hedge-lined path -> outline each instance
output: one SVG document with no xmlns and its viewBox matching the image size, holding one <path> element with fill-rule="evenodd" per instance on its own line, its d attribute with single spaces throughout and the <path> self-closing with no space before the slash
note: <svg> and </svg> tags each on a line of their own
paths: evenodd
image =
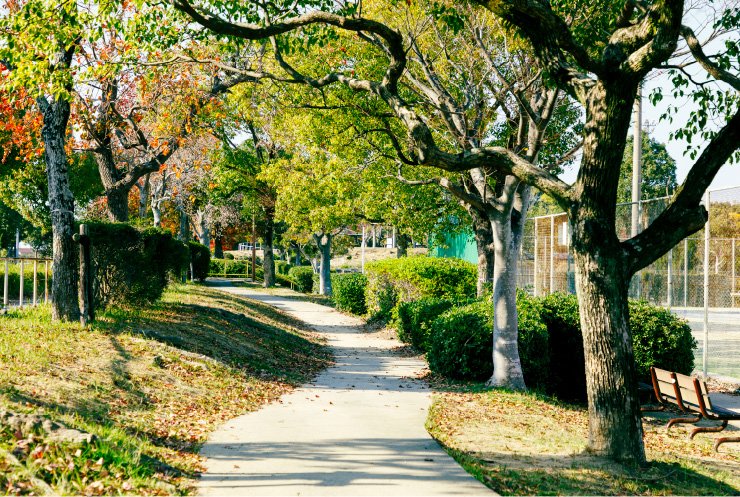
<svg viewBox="0 0 740 497">
<path fill-rule="evenodd" d="M 418 359 L 401 357 L 390 350 L 399 343 L 365 334 L 361 331 L 362 321 L 342 314 L 326 306 L 263 293 L 253 289 L 230 286 L 227 282 L 213 282 L 224 291 L 248 297 L 279 308 L 309 324 L 326 338 L 335 355 L 336 364 L 318 376 L 314 381 L 256 412 L 233 419 L 216 431 L 202 449 L 207 469 L 200 481 L 200 493 L 207 495 L 492 495 L 491 491 L 465 472 L 426 432 L 424 425 L 431 398 L 429 388 L 421 381 L 414 379 L 424 366 Z"/>
</svg>

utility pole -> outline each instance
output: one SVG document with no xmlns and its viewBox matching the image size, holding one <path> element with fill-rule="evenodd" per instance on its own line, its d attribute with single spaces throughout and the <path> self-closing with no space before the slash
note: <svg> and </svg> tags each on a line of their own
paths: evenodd
<svg viewBox="0 0 740 497">
<path fill-rule="evenodd" d="M 638 87 L 634 107 L 633 157 L 631 200 L 631 237 L 636 237 L 640 231 L 641 196 L 642 170 L 642 91 L 641 83 Z M 636 280 L 636 285 L 637 297 L 639 298 L 641 293 L 640 282 L 640 275 L 638 272 Z"/>
</svg>

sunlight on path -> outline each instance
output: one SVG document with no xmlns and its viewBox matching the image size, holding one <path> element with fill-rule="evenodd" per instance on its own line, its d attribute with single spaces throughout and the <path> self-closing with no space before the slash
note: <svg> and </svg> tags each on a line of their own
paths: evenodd
<svg viewBox="0 0 740 497">
<path fill-rule="evenodd" d="M 306 322 L 326 337 L 335 354 L 336 364 L 317 377 L 314 382 L 283 397 L 280 402 L 228 422 L 212 435 L 201 453 L 208 458 L 207 471 L 201 478 L 200 493 L 209 495 L 492 495 L 491 491 L 470 476 L 431 439 L 424 427 L 431 394 L 423 382 L 413 379 L 424 366 L 418 359 L 398 357 L 389 350 L 399 343 L 360 332 L 361 320 L 343 315 L 328 307 L 263 293 L 251 289 L 223 286 L 222 290 L 273 305 Z"/>
</svg>

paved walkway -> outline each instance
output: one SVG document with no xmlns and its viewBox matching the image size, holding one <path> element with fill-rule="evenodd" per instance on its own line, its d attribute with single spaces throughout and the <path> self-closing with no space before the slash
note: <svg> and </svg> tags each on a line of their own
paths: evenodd
<svg viewBox="0 0 740 497">
<path fill-rule="evenodd" d="M 201 452 L 207 459 L 207 470 L 201 478 L 200 493 L 207 495 L 378 495 L 492 495 L 491 491 L 470 476 L 431 439 L 424 427 L 431 394 L 424 383 L 412 378 L 424 366 L 420 360 L 399 357 L 388 350 L 398 343 L 370 336 L 360 331 L 361 321 L 341 314 L 328 307 L 265 294 L 247 288 L 221 287 L 226 291 L 273 305 L 306 322 L 326 337 L 335 354 L 336 365 L 328 369 L 309 384 L 258 411 L 231 420 L 214 433 Z"/>
</svg>

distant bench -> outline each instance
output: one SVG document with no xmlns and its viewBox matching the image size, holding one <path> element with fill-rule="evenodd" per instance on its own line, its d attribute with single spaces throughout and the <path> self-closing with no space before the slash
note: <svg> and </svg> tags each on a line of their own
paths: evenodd
<svg viewBox="0 0 740 497">
<path fill-rule="evenodd" d="M 726 428 L 729 421 L 740 420 L 740 413 L 728 409 L 713 402 L 710 398 L 705 381 L 678 373 L 652 367 L 651 374 L 654 392 L 656 398 L 660 404 L 662 410 L 669 405 L 678 407 L 679 410 L 691 416 L 671 419 L 666 426 L 667 430 L 676 423 L 695 423 L 703 419 L 722 422 L 719 426 L 701 427 L 695 427 L 688 438 L 692 439 L 697 433 L 708 432 L 720 432 Z M 740 442 L 740 436 L 733 437 L 721 437 L 716 440 L 714 447 L 715 452 L 722 443 L 731 442 Z"/>
</svg>

